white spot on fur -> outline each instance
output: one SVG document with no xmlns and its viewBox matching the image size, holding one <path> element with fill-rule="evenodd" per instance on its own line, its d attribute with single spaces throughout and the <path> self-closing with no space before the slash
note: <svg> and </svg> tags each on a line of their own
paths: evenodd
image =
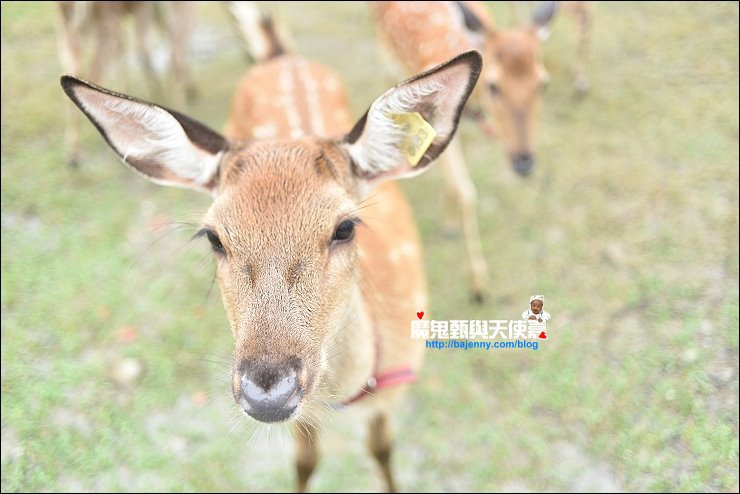
<svg viewBox="0 0 740 494">
<path fill-rule="evenodd" d="M 398 250 L 402 256 L 407 257 L 411 257 L 415 256 L 418 252 L 416 245 L 410 242 L 406 242 L 400 246 Z"/>
<path fill-rule="evenodd" d="M 401 262 L 405 258 L 410 258 L 415 256 L 418 254 L 418 250 L 415 244 L 410 242 L 407 242 L 402 244 L 398 247 L 388 252 L 388 257 L 389 261 L 393 263 L 397 263 Z"/>
<path fill-rule="evenodd" d="M 297 65 L 300 79 L 304 86 L 308 109 L 312 135 L 325 136 L 326 133 L 323 118 L 323 113 L 320 101 L 317 81 L 311 74 L 309 66 L 305 61 L 301 60 Z"/>
<path fill-rule="evenodd" d="M 294 97 L 295 89 L 295 83 L 291 63 L 283 63 L 279 75 L 280 95 L 277 99 L 278 104 L 283 107 L 283 112 L 287 119 L 290 129 L 290 134 L 292 138 L 298 138 L 303 137 L 304 133 L 301 127 L 301 123 Z"/>
<path fill-rule="evenodd" d="M 325 89 L 329 92 L 333 93 L 337 92 L 340 88 L 340 84 L 338 80 L 333 77 L 329 77 L 325 79 L 324 83 Z"/>
<path fill-rule="evenodd" d="M 259 125 L 252 127 L 252 136 L 256 139 L 268 139 L 276 137 L 278 129 L 276 124 L 272 123 L 266 123 L 268 124 Z"/>
</svg>

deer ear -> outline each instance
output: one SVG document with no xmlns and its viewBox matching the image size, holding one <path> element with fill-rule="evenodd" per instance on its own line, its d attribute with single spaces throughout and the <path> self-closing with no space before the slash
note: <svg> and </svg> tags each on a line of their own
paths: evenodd
<svg viewBox="0 0 740 494">
<path fill-rule="evenodd" d="M 542 28 L 548 25 L 552 21 L 559 6 L 559 2 L 553 1 L 548 1 L 539 3 L 531 15 L 531 24 L 537 28 Z"/>
<path fill-rule="evenodd" d="M 108 143 L 124 162 L 153 182 L 168 185 L 195 189 L 210 192 L 217 186 L 218 170 L 222 155 L 229 147 L 228 141 L 216 132 L 186 116 L 144 101 L 111 91 L 74 77 L 66 75 L 61 77 L 61 84 L 64 91 L 92 122 Z"/>
<path fill-rule="evenodd" d="M 399 84 L 376 99 L 366 114 L 345 138 L 344 143 L 353 161 L 354 173 L 361 178 L 371 180 L 408 177 L 421 173 L 446 147 L 454 135 L 465 103 L 470 95 L 480 74 L 482 63 L 481 55 L 475 51 L 468 51 L 439 66 Z"/>
</svg>

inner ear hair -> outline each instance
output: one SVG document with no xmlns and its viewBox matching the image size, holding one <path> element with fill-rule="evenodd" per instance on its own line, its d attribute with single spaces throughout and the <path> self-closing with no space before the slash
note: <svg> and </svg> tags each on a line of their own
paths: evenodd
<svg viewBox="0 0 740 494">
<path fill-rule="evenodd" d="M 221 157 L 229 147 L 228 140 L 208 127 L 185 115 L 137 98 L 112 91 L 71 76 L 62 76 L 61 84 L 65 92 L 95 126 L 107 142 L 123 161 L 139 173 L 157 183 L 209 191 L 215 190 Z"/>
</svg>

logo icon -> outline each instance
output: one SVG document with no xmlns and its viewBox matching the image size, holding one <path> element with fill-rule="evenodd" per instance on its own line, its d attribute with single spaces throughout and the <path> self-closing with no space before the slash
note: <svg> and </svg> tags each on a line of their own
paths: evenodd
<svg viewBox="0 0 740 494">
<path fill-rule="evenodd" d="M 543 309 L 544 303 L 544 295 L 532 295 L 529 300 L 531 307 L 522 313 L 522 319 L 526 319 L 530 331 L 534 329 L 541 329 L 539 336 L 540 339 L 547 339 L 546 328 L 546 322 L 552 317 Z"/>
</svg>

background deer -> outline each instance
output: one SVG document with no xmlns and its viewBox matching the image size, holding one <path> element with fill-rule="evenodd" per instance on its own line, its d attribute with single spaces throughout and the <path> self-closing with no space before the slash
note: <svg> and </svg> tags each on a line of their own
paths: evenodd
<svg viewBox="0 0 740 494">
<path fill-rule="evenodd" d="M 63 68 L 67 72 L 102 83 L 111 69 L 124 58 L 126 42 L 125 21 L 130 18 L 134 26 L 137 56 L 153 96 L 163 98 L 162 84 L 157 75 L 154 64 L 154 30 L 157 26 L 169 44 L 172 75 L 168 95 L 172 95 L 173 103 L 183 105 L 187 95 L 194 92 L 187 65 L 187 43 L 191 34 L 195 5 L 191 2 L 178 1 L 168 2 L 138 2 L 95 1 L 91 2 L 57 1 L 60 16 L 59 31 L 59 47 Z M 79 130 L 79 113 L 71 106 L 67 106 L 65 138 L 67 161 L 70 165 L 76 165 L 80 159 Z"/>
<path fill-rule="evenodd" d="M 534 135 L 540 101 L 540 90 L 549 77 L 542 63 L 538 31 L 551 20 L 556 9 L 556 2 L 545 2 L 532 13 L 532 21 L 530 25 L 508 30 L 497 29 L 483 6 L 477 2 L 372 2 L 378 29 L 381 52 L 391 66 L 407 74 L 427 69 L 464 50 L 477 49 L 483 53 L 484 66 L 482 76 L 474 93 L 473 102 L 483 108 L 477 112 L 490 121 L 501 140 L 514 170 L 521 176 L 529 175 L 534 165 Z M 478 301 L 482 300 L 487 280 L 487 264 L 483 256 L 477 219 L 477 193 L 466 167 L 459 139 L 455 137 L 441 157 L 448 191 L 447 197 L 453 201 L 446 209 L 450 212 L 455 206 L 460 210 L 467 249 L 473 294 Z"/>
<path fill-rule="evenodd" d="M 528 1 L 519 1 L 511 2 L 514 10 L 514 17 L 521 23 L 531 22 L 535 25 L 542 25 L 538 32 L 540 40 L 546 40 L 550 34 L 549 23 L 546 19 L 552 17 L 557 18 L 561 15 L 554 15 L 560 12 L 570 15 L 575 19 L 578 25 L 578 34 L 575 71 L 575 81 L 574 88 L 578 97 L 582 96 L 590 90 L 590 82 L 587 72 L 592 14 L 591 9 L 594 2 L 578 0 L 569 1 L 543 2 L 538 5 L 534 2 Z"/>
<path fill-rule="evenodd" d="M 399 189 L 390 182 L 368 192 L 377 182 L 420 174 L 443 151 L 453 137 L 463 108 L 481 71 L 481 55 L 468 51 L 383 93 L 352 129 L 343 86 L 332 70 L 283 51 L 270 22 L 264 21 L 250 7 L 236 14 L 258 34 L 265 48 L 260 62 L 242 79 L 236 92 L 226 137 L 183 115 L 69 76 L 62 77 L 62 87 L 128 166 L 156 183 L 202 190 L 214 196 L 199 234 L 207 238 L 213 248 L 223 301 L 235 341 L 232 374 L 232 396 L 244 413 L 264 423 L 292 420 L 296 427 L 298 488 L 304 490 L 318 459 L 317 438 L 321 414 L 338 405 L 364 410 L 369 417 L 369 448 L 381 467 L 389 489 L 395 489 L 390 467 L 391 437 L 388 423 L 392 407 L 405 388 L 391 385 L 410 381 L 422 362 L 423 347 L 411 339 L 409 321 L 426 305 L 425 284 L 418 238 L 410 209 Z M 422 154 L 408 152 L 408 131 L 399 121 L 417 114 L 430 124 L 435 134 Z"/>
</svg>

